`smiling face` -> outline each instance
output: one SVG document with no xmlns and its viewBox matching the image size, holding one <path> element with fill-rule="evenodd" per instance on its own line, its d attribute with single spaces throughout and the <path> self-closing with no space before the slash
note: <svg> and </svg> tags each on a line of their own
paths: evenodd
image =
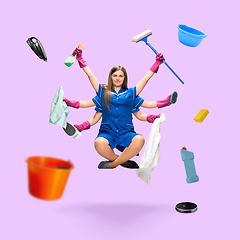
<svg viewBox="0 0 240 240">
<path fill-rule="evenodd" d="M 122 87 L 122 85 L 124 81 L 124 74 L 122 70 L 117 70 L 119 71 L 115 71 L 112 75 L 111 78 L 112 76 L 112 82 L 114 87 Z"/>
</svg>

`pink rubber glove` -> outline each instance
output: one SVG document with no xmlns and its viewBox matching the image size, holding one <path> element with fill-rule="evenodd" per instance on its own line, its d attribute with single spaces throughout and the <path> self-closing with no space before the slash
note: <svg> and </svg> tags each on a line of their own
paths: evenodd
<svg viewBox="0 0 240 240">
<path fill-rule="evenodd" d="M 89 121 L 87 121 L 79 125 L 74 125 L 78 130 L 78 131 L 82 132 L 81 131 L 85 130 L 90 129 L 90 125 Z"/>
<path fill-rule="evenodd" d="M 161 53 L 158 53 L 156 56 L 156 61 L 152 67 L 150 69 L 152 72 L 157 73 L 159 68 L 159 65 L 161 65 L 165 59 Z"/>
<path fill-rule="evenodd" d="M 160 114 L 156 115 L 147 115 L 147 120 L 149 123 L 153 123 L 155 119 L 160 117 L 162 115 Z"/>
<path fill-rule="evenodd" d="M 87 62 L 82 58 L 82 49 L 78 48 L 77 48 L 73 51 L 72 55 L 77 55 L 76 60 L 77 58 L 80 68 L 82 68 L 88 66 Z"/>
<path fill-rule="evenodd" d="M 160 108 L 165 107 L 171 105 L 170 101 L 171 95 L 170 95 L 164 100 L 162 100 L 156 101 L 157 107 Z"/>
<path fill-rule="evenodd" d="M 77 108 L 77 110 L 80 106 L 80 102 L 78 101 L 71 101 L 65 98 L 62 100 L 65 101 L 68 107 L 69 106 L 75 108 Z"/>
<path fill-rule="evenodd" d="M 157 107 L 160 108 L 168 106 L 172 104 L 176 103 L 178 95 L 179 94 L 175 91 L 164 100 L 162 100 L 156 101 Z"/>
</svg>

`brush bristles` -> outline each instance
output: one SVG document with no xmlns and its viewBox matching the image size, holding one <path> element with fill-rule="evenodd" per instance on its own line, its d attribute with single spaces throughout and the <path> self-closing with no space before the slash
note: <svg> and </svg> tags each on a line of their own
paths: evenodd
<svg viewBox="0 0 240 240">
<path fill-rule="evenodd" d="M 134 37 L 133 37 L 132 41 L 135 42 L 136 42 L 144 38 L 145 37 L 146 37 L 151 34 L 152 34 L 152 30 L 147 30 L 143 32 Z"/>
</svg>

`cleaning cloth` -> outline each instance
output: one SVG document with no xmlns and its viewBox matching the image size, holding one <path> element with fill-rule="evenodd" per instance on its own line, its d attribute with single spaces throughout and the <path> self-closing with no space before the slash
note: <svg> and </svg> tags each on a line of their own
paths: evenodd
<svg viewBox="0 0 240 240">
<path fill-rule="evenodd" d="M 139 165 L 139 169 L 135 170 L 138 177 L 148 184 L 149 184 L 151 175 L 151 173 L 154 169 L 156 165 L 160 164 L 160 137 L 161 139 L 160 130 L 160 124 L 164 122 L 166 118 L 164 113 L 162 114 L 161 114 L 160 118 L 156 118 L 154 122 L 153 123 L 144 151 Z"/>
<path fill-rule="evenodd" d="M 62 87 L 60 86 L 57 91 L 53 99 L 51 107 L 50 114 L 49 122 L 56 125 L 66 128 L 67 118 L 68 115 L 70 111 L 67 106 L 66 102 L 62 100 L 64 99 L 64 93 Z"/>
</svg>

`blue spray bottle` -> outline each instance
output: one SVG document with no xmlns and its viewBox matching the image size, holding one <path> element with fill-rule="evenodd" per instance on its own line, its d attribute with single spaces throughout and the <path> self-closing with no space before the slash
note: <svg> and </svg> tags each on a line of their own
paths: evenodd
<svg viewBox="0 0 240 240">
<path fill-rule="evenodd" d="M 193 152 L 188 151 L 185 149 L 187 149 L 185 145 L 181 150 L 181 155 L 183 162 L 184 160 L 185 169 L 187 176 L 186 180 L 188 184 L 189 183 L 197 182 L 199 181 L 199 177 L 197 176 L 194 161 L 194 156 Z"/>
</svg>

